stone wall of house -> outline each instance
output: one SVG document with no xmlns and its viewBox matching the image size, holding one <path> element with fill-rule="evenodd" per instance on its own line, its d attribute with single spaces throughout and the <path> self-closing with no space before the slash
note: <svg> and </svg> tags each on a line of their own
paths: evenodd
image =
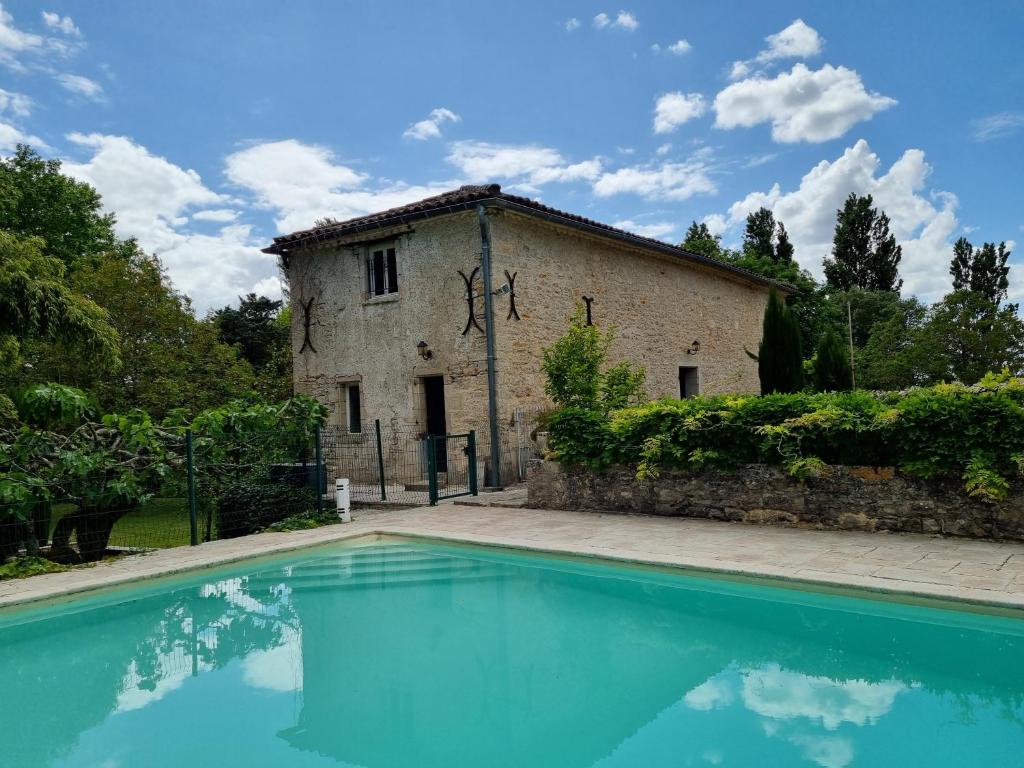
<svg viewBox="0 0 1024 768">
<path fill-rule="evenodd" d="M 648 395 L 680 397 L 679 367 L 697 366 L 701 393 L 758 392 L 759 386 L 756 362 L 744 352 L 757 350 L 768 291 L 762 286 L 744 284 L 712 270 L 603 239 L 520 214 L 500 211 L 491 213 L 495 287 L 506 281 L 505 271 L 515 275 L 516 302 L 521 320 L 507 319 L 508 297 L 496 299 L 497 352 L 499 371 L 508 400 L 522 407 L 541 407 L 546 404 L 543 375 L 540 370 L 541 351 L 564 334 L 568 317 L 584 295 L 593 297 L 592 312 L 595 324 L 616 327 L 610 361 L 629 360 L 646 368 Z M 701 342 L 699 354 L 686 353 L 694 340 Z"/>
<path fill-rule="evenodd" d="M 331 423 L 345 427 L 344 384 L 359 382 L 365 431 L 361 441 L 370 435 L 373 418 L 380 418 L 386 430 L 421 434 L 426 428 L 422 376 L 444 375 L 448 431 L 477 430 L 482 454 L 487 450 L 487 387 L 483 305 L 479 272 L 474 287 L 474 311 L 479 323 L 464 334 L 468 315 L 465 283 L 458 270 L 469 276 L 480 263 L 480 233 L 476 212 L 468 211 L 353 236 L 295 252 L 290 262 L 295 391 L 313 395 L 329 406 Z M 679 366 L 698 366 L 702 392 L 756 392 L 758 387 L 756 365 L 744 351 L 757 349 L 767 290 L 715 271 L 502 210 L 490 210 L 494 289 L 513 275 L 519 319 L 509 315 L 511 295 L 494 296 L 499 421 L 509 442 L 515 443 L 514 410 L 534 412 L 548 407 L 541 367 L 542 349 L 564 334 L 568 317 L 583 295 L 592 296 L 595 323 L 617 327 L 611 360 L 629 359 L 646 367 L 650 396 L 679 396 Z M 371 298 L 366 292 L 366 246 L 389 239 L 396 244 L 399 293 Z M 302 349 L 306 336 L 305 303 L 312 299 L 309 347 Z M 433 356 L 422 360 L 416 347 L 423 340 Z M 702 350 L 693 356 L 685 351 L 698 339 Z"/>
<path fill-rule="evenodd" d="M 956 480 L 927 480 L 911 477 L 887 468 L 831 466 L 819 478 L 798 482 L 776 466 L 748 465 L 735 472 L 707 471 L 696 473 L 666 470 L 656 479 L 640 482 L 631 468 L 617 467 L 598 474 L 584 469 L 566 469 L 554 462 L 532 462 L 528 475 L 528 503 L 530 507 L 648 514 L 866 531 L 879 530 L 1024 540 L 1024 488 L 1019 483 L 1006 501 L 993 505 L 969 498 Z"/>
</svg>

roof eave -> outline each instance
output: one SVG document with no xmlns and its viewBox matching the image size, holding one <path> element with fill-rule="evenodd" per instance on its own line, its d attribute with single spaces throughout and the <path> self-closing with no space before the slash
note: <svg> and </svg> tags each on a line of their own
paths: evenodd
<svg viewBox="0 0 1024 768">
<path fill-rule="evenodd" d="M 732 265 L 664 243 L 623 231 L 600 226 L 557 214 L 551 211 L 521 204 L 503 197 L 483 197 L 476 199 L 370 221 L 350 227 L 339 226 L 337 230 L 312 231 L 308 235 L 289 240 L 285 238 L 276 238 L 273 244 L 261 250 L 265 253 L 285 257 L 294 250 L 368 231 L 387 228 L 419 220 L 473 209 L 480 205 L 508 210 L 539 218 L 597 236 L 614 240 L 728 273 L 746 282 L 775 289 L 788 295 L 801 293 L 796 287 Z"/>
</svg>

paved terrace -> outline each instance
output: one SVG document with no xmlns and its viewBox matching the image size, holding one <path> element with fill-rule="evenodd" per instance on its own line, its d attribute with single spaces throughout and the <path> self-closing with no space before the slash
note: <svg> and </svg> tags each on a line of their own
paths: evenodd
<svg viewBox="0 0 1024 768">
<path fill-rule="evenodd" d="M 299 532 L 269 533 L 135 555 L 68 572 L 0 582 L 0 607 L 35 601 L 193 569 L 229 563 L 249 557 L 272 554 L 313 545 L 375 535 L 403 535 L 614 559 L 624 561 L 785 579 L 833 587 L 848 587 L 1024 609 L 1024 544 L 936 538 L 930 536 L 807 530 L 688 519 L 553 511 L 446 503 L 434 508 L 425 507 L 407 510 L 357 510 L 355 522 Z"/>
</svg>

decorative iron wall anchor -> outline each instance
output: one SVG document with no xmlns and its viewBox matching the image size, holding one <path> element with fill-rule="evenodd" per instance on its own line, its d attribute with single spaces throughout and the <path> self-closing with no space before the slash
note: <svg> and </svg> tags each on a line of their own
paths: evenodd
<svg viewBox="0 0 1024 768">
<path fill-rule="evenodd" d="M 484 330 L 479 324 L 475 315 L 475 297 L 473 291 L 473 282 L 481 267 L 478 266 L 473 269 L 468 277 L 460 270 L 458 270 L 459 275 L 463 278 L 466 286 L 466 296 L 468 307 L 468 318 L 465 326 L 462 335 L 467 335 L 471 326 L 475 326 L 483 334 Z"/>
<path fill-rule="evenodd" d="M 586 325 L 591 326 L 593 325 L 592 312 L 592 305 L 594 301 L 594 297 L 583 295 L 582 298 L 586 306 Z"/>
<path fill-rule="evenodd" d="M 312 311 L 315 300 L 315 296 L 304 302 L 300 301 L 300 305 L 303 309 L 304 338 L 302 345 L 299 350 L 300 354 L 308 349 L 315 354 L 318 353 L 311 340 L 311 329 Z"/>
<path fill-rule="evenodd" d="M 516 305 L 515 280 L 517 276 L 517 272 L 510 274 L 507 270 L 503 270 L 509 286 L 509 300 L 510 302 L 508 314 L 506 318 L 507 320 L 514 317 L 517 321 L 520 320 Z"/>
</svg>

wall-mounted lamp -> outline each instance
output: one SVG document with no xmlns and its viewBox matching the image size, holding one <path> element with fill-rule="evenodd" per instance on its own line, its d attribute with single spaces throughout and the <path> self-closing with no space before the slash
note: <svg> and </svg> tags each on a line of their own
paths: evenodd
<svg viewBox="0 0 1024 768">
<path fill-rule="evenodd" d="M 695 355 L 699 353 L 701 348 L 701 342 L 698 340 L 694 340 L 686 351 L 690 355 Z"/>
<path fill-rule="evenodd" d="M 422 359 L 426 361 L 432 359 L 434 353 L 430 349 L 428 345 L 425 341 L 420 341 L 417 345 L 418 354 Z"/>
</svg>

